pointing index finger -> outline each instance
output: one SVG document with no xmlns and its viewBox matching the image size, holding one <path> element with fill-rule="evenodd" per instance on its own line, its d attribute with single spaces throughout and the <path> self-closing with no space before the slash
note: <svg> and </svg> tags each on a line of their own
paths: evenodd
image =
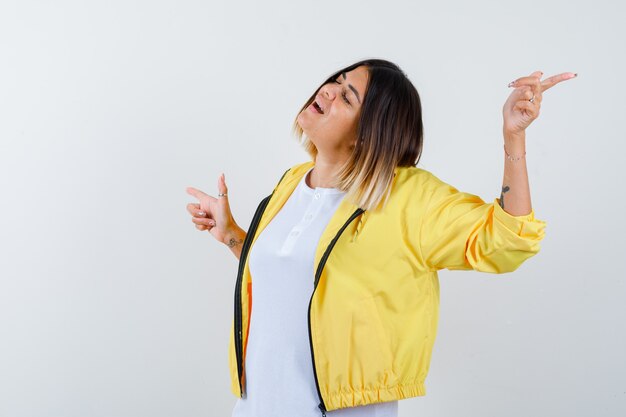
<svg viewBox="0 0 626 417">
<path fill-rule="evenodd" d="M 187 187 L 186 189 L 187 193 L 195 197 L 199 200 L 202 198 L 206 197 L 210 197 L 207 194 L 199 190 L 192 187 Z"/>
<path fill-rule="evenodd" d="M 577 77 L 578 73 L 567 72 L 559 74 L 547 78 L 541 82 L 542 90 L 544 91 L 563 81 L 571 79 Z"/>
</svg>

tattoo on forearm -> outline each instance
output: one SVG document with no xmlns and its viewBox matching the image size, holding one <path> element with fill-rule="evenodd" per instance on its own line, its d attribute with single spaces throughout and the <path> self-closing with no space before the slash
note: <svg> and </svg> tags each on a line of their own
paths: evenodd
<svg viewBox="0 0 626 417">
<path fill-rule="evenodd" d="M 227 244 L 228 247 L 231 248 L 232 248 L 238 244 L 241 244 L 243 241 L 243 239 L 240 239 L 238 240 L 234 238 L 231 238 Z"/>
<path fill-rule="evenodd" d="M 502 189 L 500 197 L 500 205 L 504 210 L 504 193 L 509 191 L 510 189 L 510 187 L 508 186 L 503 186 Z"/>
</svg>

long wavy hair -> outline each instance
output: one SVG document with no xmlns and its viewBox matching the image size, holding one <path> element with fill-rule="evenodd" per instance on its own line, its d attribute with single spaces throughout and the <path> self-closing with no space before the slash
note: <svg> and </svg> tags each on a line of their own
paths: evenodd
<svg viewBox="0 0 626 417">
<path fill-rule="evenodd" d="M 297 116 L 313 102 L 322 86 L 333 81 L 344 72 L 348 72 L 360 66 L 365 66 L 369 74 L 368 81 L 358 121 L 356 144 L 349 158 L 338 171 L 334 187 L 346 192 L 346 198 L 365 210 L 375 210 L 384 206 L 388 198 L 396 167 L 409 166 L 416 166 L 421 156 L 423 141 L 423 128 L 421 102 L 417 90 L 398 65 L 383 59 L 365 59 L 350 65 L 335 72 L 324 81 L 301 108 L 294 121 L 292 131 L 314 162 L 318 152 L 314 144 L 308 139 L 297 121 Z"/>
</svg>

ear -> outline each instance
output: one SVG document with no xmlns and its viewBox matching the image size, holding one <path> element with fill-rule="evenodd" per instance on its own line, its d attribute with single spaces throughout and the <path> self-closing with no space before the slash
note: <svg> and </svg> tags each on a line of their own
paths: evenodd
<svg viewBox="0 0 626 417">
<path fill-rule="evenodd" d="M 359 140 L 355 139 L 351 144 L 352 149 L 353 148 L 356 147 L 357 143 L 358 141 L 361 146 L 362 144 L 363 146 L 363 140 L 357 141 Z"/>
</svg>

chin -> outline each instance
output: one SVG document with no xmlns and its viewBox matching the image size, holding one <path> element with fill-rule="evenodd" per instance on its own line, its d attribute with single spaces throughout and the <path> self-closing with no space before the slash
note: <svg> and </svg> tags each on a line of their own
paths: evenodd
<svg viewBox="0 0 626 417">
<path fill-rule="evenodd" d="M 304 112 L 298 116 L 297 121 L 299 125 L 305 133 L 307 131 L 310 126 L 310 124 L 309 126 L 310 121 L 307 116 L 308 115 L 303 114 Z"/>
<path fill-rule="evenodd" d="M 304 135 L 312 141 L 311 139 L 310 132 L 310 124 L 309 126 L 308 120 L 298 117 L 297 121 L 299 126 L 302 130 Z"/>
</svg>

